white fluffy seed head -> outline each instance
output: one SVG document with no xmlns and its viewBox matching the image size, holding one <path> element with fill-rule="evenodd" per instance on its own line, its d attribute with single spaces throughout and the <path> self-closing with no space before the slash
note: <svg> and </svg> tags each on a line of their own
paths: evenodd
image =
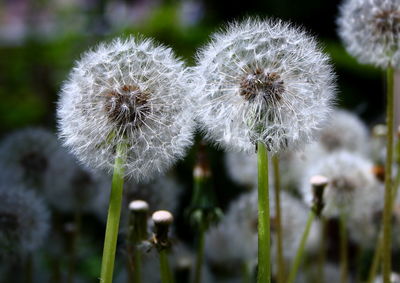
<svg viewBox="0 0 400 283">
<path fill-rule="evenodd" d="M 269 150 L 276 153 L 288 147 L 294 148 L 312 139 L 329 112 L 334 92 L 334 78 L 328 57 L 321 52 L 314 39 L 302 30 L 280 21 L 264 20 L 248 20 L 241 23 L 233 23 L 224 30 L 213 35 L 211 42 L 198 53 L 198 66 L 194 69 L 193 92 L 198 102 L 197 115 L 208 138 L 225 148 L 243 151 L 254 152 L 256 142 L 260 141 L 266 144 Z"/>
<path fill-rule="evenodd" d="M 0 259 L 4 256 L 7 260 L 11 256 L 27 254 L 38 249 L 46 238 L 49 228 L 49 213 L 46 207 L 40 198 L 39 198 L 31 191 L 26 190 L 25 187 L 9 185 L 3 183 L 0 188 Z"/>
<path fill-rule="evenodd" d="M 319 141 L 324 148 L 329 152 L 336 150 L 347 150 L 352 152 L 356 152 L 364 154 L 368 151 L 368 130 L 365 124 L 356 116 L 350 112 L 344 110 L 336 109 L 331 115 L 328 123 L 319 133 Z"/>
<path fill-rule="evenodd" d="M 75 66 L 64 85 L 60 94 L 57 111 L 60 135 L 64 142 L 81 161 L 91 167 L 112 170 L 115 158 L 116 146 L 121 143 L 128 143 L 128 155 L 124 166 L 126 175 L 138 180 L 149 179 L 154 173 L 164 171 L 177 159 L 184 155 L 186 147 L 192 143 L 192 104 L 187 92 L 188 77 L 182 62 L 176 58 L 171 49 L 156 44 L 151 40 L 144 40 L 131 37 L 125 40 L 117 39 L 109 43 L 101 44 L 94 49 L 85 53 Z"/>
<path fill-rule="evenodd" d="M 400 0 L 345 0 L 340 9 L 340 15 L 337 22 L 339 27 L 338 31 L 346 47 L 347 51 L 361 62 L 375 65 L 386 69 L 390 65 L 395 67 L 400 65 Z"/>
<path fill-rule="evenodd" d="M 327 217 L 336 217 L 342 212 L 355 215 L 364 213 L 366 210 L 370 210 L 379 197 L 378 188 L 381 186 L 372 171 L 373 165 L 370 161 L 359 155 L 345 151 L 337 151 L 319 160 L 316 164 L 311 164 L 304 174 L 301 188 L 303 197 L 307 203 L 311 205 L 313 196 L 309 179 L 313 176 L 319 174 L 328 178 L 329 182 L 325 188 L 323 197 L 324 201 L 324 207 L 322 214 Z M 369 203 L 369 205 L 364 204 Z"/>
<path fill-rule="evenodd" d="M 43 189 L 44 181 L 47 176 L 52 163 L 57 158 L 53 155 L 59 150 L 59 145 L 56 137 L 50 132 L 44 129 L 38 128 L 28 128 L 13 133 L 6 137 L 0 144 L 0 167 L 1 174 L 0 178 L 4 181 L 14 184 L 20 184 L 29 187 L 41 190 Z M 63 162 L 61 159 L 56 162 Z"/>
</svg>

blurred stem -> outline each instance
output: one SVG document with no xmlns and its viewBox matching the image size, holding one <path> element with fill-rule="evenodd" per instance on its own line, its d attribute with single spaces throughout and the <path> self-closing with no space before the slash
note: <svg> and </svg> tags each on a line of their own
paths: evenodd
<svg viewBox="0 0 400 283">
<path fill-rule="evenodd" d="M 101 271 L 101 276 L 100 283 L 111 283 L 112 281 L 115 258 L 117 240 L 121 209 L 124 178 L 124 165 L 126 158 L 127 150 L 127 146 L 124 142 L 117 145 L 113 176 L 112 181 L 112 185 L 110 197 L 105 236 L 103 253 Z"/>
<path fill-rule="evenodd" d="M 382 226 L 378 234 L 378 239 L 375 250 L 373 260 L 371 265 L 369 274 L 367 283 L 372 283 L 377 274 L 379 266 L 379 262 L 381 259 L 383 247 L 383 233 Z M 393 211 L 393 208 L 395 200 L 397 196 L 400 185 L 400 138 L 397 142 L 396 146 L 397 160 L 398 165 L 395 182 L 393 194 L 391 202 L 391 211 Z"/>
<path fill-rule="evenodd" d="M 242 282 L 245 283 L 251 283 L 252 281 L 251 273 L 248 262 L 243 262 L 242 267 Z"/>
<path fill-rule="evenodd" d="M 346 214 L 342 211 L 340 214 L 339 224 L 340 236 L 340 282 L 342 283 L 346 283 L 348 280 L 348 242 L 347 235 L 346 218 Z"/>
<path fill-rule="evenodd" d="M 33 281 L 33 255 L 30 253 L 29 253 L 26 258 L 25 261 L 25 278 L 24 278 L 26 283 L 32 283 Z"/>
<path fill-rule="evenodd" d="M 141 283 L 141 254 L 140 250 L 136 247 L 135 248 L 133 257 L 134 263 L 134 269 L 135 269 L 133 273 L 133 277 L 134 283 Z"/>
<path fill-rule="evenodd" d="M 163 283 L 172 283 L 172 276 L 169 265 L 168 260 L 167 252 L 166 249 L 162 249 L 159 251 L 160 263 L 161 281 Z"/>
<path fill-rule="evenodd" d="M 269 283 L 271 279 L 270 247 L 270 224 L 269 201 L 269 196 L 268 153 L 266 147 L 262 142 L 257 142 L 258 166 L 258 266 L 257 283 Z"/>
<path fill-rule="evenodd" d="M 370 269 L 368 277 L 368 283 L 373 283 L 377 275 L 379 265 L 381 258 L 383 246 L 383 238 L 382 231 L 380 231 L 380 232 L 378 235 L 378 239 L 374 254 L 372 263 Z"/>
<path fill-rule="evenodd" d="M 199 232 L 197 247 L 196 260 L 195 272 L 194 279 L 194 283 L 199 283 L 201 282 L 201 278 L 202 266 L 204 258 L 204 253 L 205 233 L 205 229 L 204 225 L 200 225 Z"/>
<path fill-rule="evenodd" d="M 315 213 L 311 210 L 310 210 L 308 218 L 305 229 L 302 236 L 294 261 L 289 274 L 289 278 L 287 282 L 289 283 L 293 283 L 295 280 L 297 272 L 300 266 L 302 260 L 305 247 L 309 233 L 311 229 L 312 223 L 315 217 Z"/>
<path fill-rule="evenodd" d="M 69 283 L 73 283 L 74 281 L 75 273 L 75 269 L 77 254 L 76 256 L 77 251 L 77 247 L 80 233 L 81 225 L 81 220 L 82 216 L 81 211 L 79 207 L 78 206 L 75 210 L 74 215 L 74 231 L 72 231 L 69 248 L 70 252 L 69 256 L 68 269 L 67 282 Z"/>
<path fill-rule="evenodd" d="M 386 89 L 387 93 L 387 108 L 386 112 L 387 134 L 387 140 L 385 172 L 385 202 L 383 220 L 383 262 L 382 260 L 383 268 L 383 278 L 384 283 L 390 283 L 391 267 L 391 227 L 392 205 L 392 171 L 393 153 L 394 119 L 394 70 L 390 65 L 387 69 L 386 77 L 387 81 Z"/>
<path fill-rule="evenodd" d="M 280 190 L 281 190 L 280 183 L 280 177 L 279 158 L 276 154 L 272 158 L 274 177 L 275 201 L 275 223 L 276 227 L 277 245 L 277 250 L 278 270 L 277 283 L 284 283 L 285 278 L 285 268 L 283 254 L 283 240 L 281 220 L 281 213 Z"/>
<path fill-rule="evenodd" d="M 321 227 L 320 225 L 321 231 L 321 236 L 319 244 L 318 257 L 317 266 L 318 264 L 317 270 L 318 278 L 317 276 L 318 283 L 324 283 L 325 274 L 324 273 L 324 269 L 326 258 L 326 247 L 325 243 L 326 237 L 325 238 L 326 233 L 326 229 L 327 223 L 325 218 L 321 216 Z"/>
</svg>

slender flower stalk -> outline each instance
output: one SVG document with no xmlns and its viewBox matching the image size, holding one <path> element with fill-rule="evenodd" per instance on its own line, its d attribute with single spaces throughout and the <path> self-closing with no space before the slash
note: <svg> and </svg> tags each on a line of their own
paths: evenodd
<svg viewBox="0 0 400 283">
<path fill-rule="evenodd" d="M 295 282 L 296 275 L 302 261 L 305 247 L 308 236 L 311 229 L 312 223 L 316 215 L 315 215 L 314 211 L 310 210 L 306 226 L 302 236 L 302 238 L 298 249 L 292 266 L 289 275 L 287 283 L 291 283 Z"/>
<path fill-rule="evenodd" d="M 347 236 L 346 217 L 347 217 L 345 212 L 341 212 L 340 215 L 339 223 L 340 237 L 340 273 L 341 283 L 345 283 L 348 282 L 348 241 Z"/>
<path fill-rule="evenodd" d="M 312 193 L 313 197 L 312 204 L 304 231 L 296 254 L 292 267 L 291 267 L 287 283 L 292 283 L 295 281 L 298 269 L 299 269 L 303 256 L 309 233 L 311 229 L 313 221 L 316 217 L 320 217 L 322 211 L 324 207 L 324 203 L 323 196 L 325 188 L 328 184 L 328 180 L 326 177 L 317 175 L 312 177 L 310 181 L 312 188 Z"/>
<path fill-rule="evenodd" d="M 382 253 L 383 249 L 383 228 L 381 225 L 378 235 L 378 241 L 377 241 L 372 262 L 371 264 L 367 283 L 373 283 L 377 275 L 379 267 L 379 263 L 381 262 Z M 398 138 L 396 145 L 396 155 L 397 171 L 393 189 L 392 201 L 391 206 L 391 211 L 393 211 L 394 205 L 398 192 L 400 185 L 400 127 L 397 134 Z"/>
<path fill-rule="evenodd" d="M 170 246 L 170 242 L 168 237 L 169 229 L 173 221 L 173 217 L 171 213 L 164 210 L 153 212 L 152 219 L 154 223 L 155 229 L 153 237 L 153 242 L 159 253 L 160 264 L 161 282 L 164 283 L 173 283 L 172 275 L 169 264 L 168 259 L 167 251 Z"/>
<path fill-rule="evenodd" d="M 270 222 L 269 199 L 269 183 L 268 156 L 268 152 L 264 143 L 258 142 L 257 146 L 258 162 L 258 268 L 257 281 L 258 283 L 271 282 L 271 269 L 270 246 Z"/>
<path fill-rule="evenodd" d="M 126 158 L 127 145 L 123 142 L 117 145 L 113 177 L 112 179 L 112 183 L 107 220 L 102 260 L 100 283 L 111 283 L 113 275 L 115 257 L 120 217 L 122 201 L 124 177 L 124 165 Z"/>
<path fill-rule="evenodd" d="M 193 172 L 194 183 L 193 194 L 190 207 L 187 212 L 191 223 L 196 228 L 198 233 L 197 242 L 197 249 L 193 283 L 199 283 L 203 280 L 201 279 L 204 259 L 205 234 L 211 225 L 218 221 L 222 214 L 221 210 L 216 206 L 216 198 L 211 186 L 211 172 L 205 145 L 202 143 L 198 146 L 197 159 Z"/>
<path fill-rule="evenodd" d="M 148 237 L 147 232 L 147 217 L 149 206 L 146 201 L 139 200 L 135 200 L 129 203 L 129 212 L 130 210 L 129 219 L 127 240 L 128 254 L 128 282 L 139 283 L 141 282 L 141 252 L 138 247 L 142 241 L 146 241 Z"/>
<path fill-rule="evenodd" d="M 272 158 L 274 177 L 275 201 L 275 219 L 277 243 L 277 250 L 278 270 L 277 283 L 284 283 L 285 279 L 285 268 L 283 254 L 283 240 L 281 220 L 281 215 L 280 192 L 280 177 L 279 158 L 276 154 Z"/>
<path fill-rule="evenodd" d="M 318 277 L 318 282 L 316 283 L 324 283 L 325 273 L 324 269 L 326 261 L 326 233 L 327 235 L 326 230 L 327 222 L 325 218 L 321 216 L 320 220 L 321 224 L 321 236 L 319 245 L 318 256 L 317 264 L 318 264 L 317 270 L 318 274 L 317 279 Z"/>
<path fill-rule="evenodd" d="M 383 272 L 383 278 L 385 283 L 390 283 L 391 267 L 391 247 L 392 237 L 391 233 L 392 229 L 391 227 L 392 207 L 392 174 L 393 152 L 394 124 L 394 69 L 390 66 L 388 66 L 386 75 L 387 83 L 386 85 L 387 97 L 386 122 L 387 126 L 387 139 L 385 171 L 385 202 L 383 220 L 383 266 L 382 264 Z"/>
</svg>

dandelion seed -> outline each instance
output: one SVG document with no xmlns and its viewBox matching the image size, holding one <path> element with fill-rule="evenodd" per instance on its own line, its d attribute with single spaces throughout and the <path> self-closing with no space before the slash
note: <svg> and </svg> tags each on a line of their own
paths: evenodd
<svg viewBox="0 0 400 283">
<path fill-rule="evenodd" d="M 279 21 L 268 21 L 248 20 L 243 23 L 236 23 L 229 26 L 227 30 L 213 35 L 213 40 L 198 53 L 198 65 L 195 69 L 194 87 L 193 91 L 199 102 L 197 115 L 209 139 L 226 148 L 241 151 L 254 152 L 257 141 L 264 143 L 270 151 L 275 153 L 289 147 L 295 148 L 313 139 L 315 131 L 319 129 L 322 122 L 326 119 L 332 103 L 334 88 L 332 70 L 327 56 L 320 52 L 315 41 L 303 31 Z"/>
<path fill-rule="evenodd" d="M 125 175 L 132 177 L 137 181 L 151 178 L 154 173 L 164 171 L 178 158 L 182 157 L 186 148 L 192 141 L 192 132 L 191 101 L 187 93 L 187 76 L 182 62 L 175 57 L 171 49 L 157 45 L 150 40 L 136 39 L 132 37 L 126 40 L 117 39 L 107 44 L 101 44 L 93 50 L 86 53 L 76 65 L 63 87 L 58 105 L 58 115 L 60 135 L 64 142 L 83 163 L 93 168 L 101 168 L 111 171 L 114 165 L 116 146 L 122 142 L 128 145 L 127 159 L 124 165 Z"/>
<path fill-rule="evenodd" d="M 357 0 L 345 0 L 340 9 L 340 16 L 337 21 L 339 29 L 339 34 L 344 42 L 347 50 L 351 54 L 361 62 L 375 65 L 384 68 L 391 66 L 399 66 L 400 62 L 400 0 L 375 0 L 371 1 Z"/>
</svg>

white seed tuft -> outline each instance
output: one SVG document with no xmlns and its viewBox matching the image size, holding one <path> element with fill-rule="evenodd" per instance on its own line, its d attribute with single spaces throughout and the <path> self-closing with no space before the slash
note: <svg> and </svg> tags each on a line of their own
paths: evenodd
<svg viewBox="0 0 400 283">
<path fill-rule="evenodd" d="M 156 44 L 151 40 L 136 39 L 131 37 L 125 40 L 117 39 L 109 43 L 102 44 L 84 54 L 70 74 L 69 79 L 64 83 L 58 104 L 58 118 L 60 135 L 64 142 L 81 161 L 91 167 L 112 170 L 114 163 L 116 146 L 121 143 L 127 143 L 128 147 L 127 159 L 124 165 L 125 175 L 133 178 L 138 181 L 151 178 L 156 173 L 164 171 L 178 158 L 183 157 L 186 147 L 192 143 L 192 104 L 187 91 L 188 77 L 182 62 L 176 58 L 171 49 Z"/>
<path fill-rule="evenodd" d="M 242 23 L 233 23 L 224 30 L 213 35 L 211 42 L 198 53 L 198 66 L 194 68 L 193 93 L 198 101 L 197 116 L 208 138 L 221 146 L 238 151 L 254 152 L 256 142 L 262 141 L 270 151 L 275 153 L 287 148 L 295 148 L 313 139 L 314 135 L 328 115 L 332 102 L 334 91 L 334 78 L 328 57 L 321 52 L 314 39 L 302 30 L 280 21 L 271 21 L 248 20 Z"/>
<path fill-rule="evenodd" d="M 400 65 L 400 0 L 345 0 L 340 8 L 340 15 L 337 21 L 339 27 L 338 32 L 344 43 L 348 52 L 355 57 L 362 63 L 372 64 L 386 69 L 390 65 L 397 67 Z"/>
</svg>

